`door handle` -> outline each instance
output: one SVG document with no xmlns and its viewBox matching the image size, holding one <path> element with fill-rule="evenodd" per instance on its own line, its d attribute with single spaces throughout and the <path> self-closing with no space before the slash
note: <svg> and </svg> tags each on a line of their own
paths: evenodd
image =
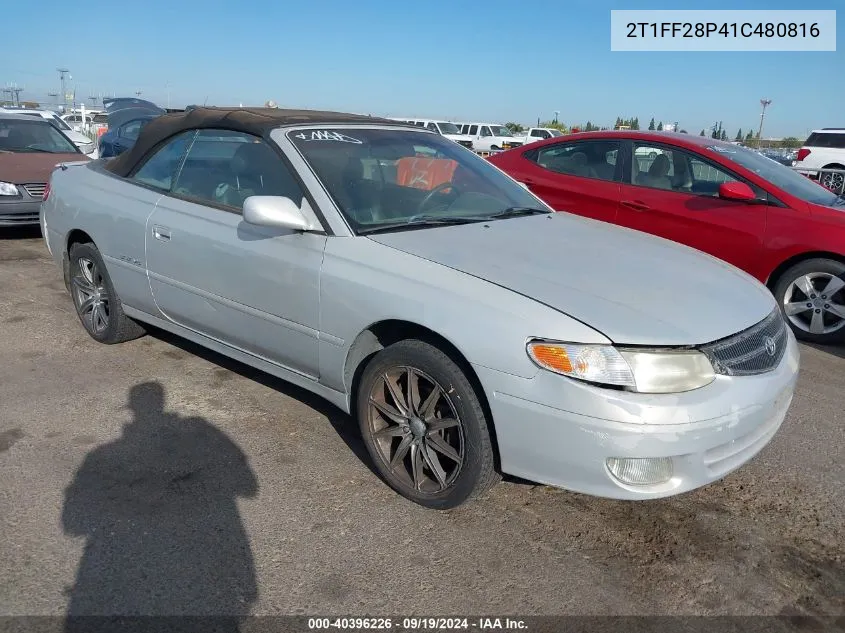
<svg viewBox="0 0 845 633">
<path fill-rule="evenodd" d="M 636 211 L 642 212 L 650 210 L 649 206 L 639 201 L 622 201 L 621 205 Z"/>
<path fill-rule="evenodd" d="M 153 225 L 153 236 L 157 239 L 161 241 L 170 241 L 171 237 L 170 231 L 166 228 L 158 225 Z"/>
</svg>

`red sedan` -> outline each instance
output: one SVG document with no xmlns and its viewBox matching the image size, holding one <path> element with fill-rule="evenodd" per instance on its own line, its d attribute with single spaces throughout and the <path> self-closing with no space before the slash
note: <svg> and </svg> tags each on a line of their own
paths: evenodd
<svg viewBox="0 0 845 633">
<path fill-rule="evenodd" d="M 565 211 L 653 234 L 699 249 L 739 267 L 767 285 L 776 296 L 799 339 L 825 344 L 845 341 L 845 199 L 783 165 L 743 147 L 699 136 L 658 132 L 613 131 L 572 134 L 541 141 L 492 156 L 489 161 L 525 185 L 557 211 Z M 624 252 L 619 254 L 620 266 L 624 266 Z"/>
</svg>

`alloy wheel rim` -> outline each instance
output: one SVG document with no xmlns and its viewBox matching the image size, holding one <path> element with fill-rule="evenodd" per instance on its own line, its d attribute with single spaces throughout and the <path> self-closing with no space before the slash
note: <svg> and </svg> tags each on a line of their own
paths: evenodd
<svg viewBox="0 0 845 633">
<path fill-rule="evenodd" d="M 101 271 L 95 262 L 87 258 L 81 258 L 77 259 L 76 274 L 72 279 L 72 284 L 78 312 L 87 329 L 95 334 L 100 334 L 108 328 L 110 312 L 110 300 Z"/>
<path fill-rule="evenodd" d="M 843 193 L 843 184 L 845 184 L 845 175 L 838 173 L 827 173 L 823 178 L 822 184 L 823 184 L 828 188 L 836 193 Z"/>
<path fill-rule="evenodd" d="M 417 494 L 434 495 L 441 493 L 451 486 L 459 475 L 465 460 L 465 441 L 463 425 L 450 397 L 440 384 L 426 373 L 408 366 L 388 368 L 376 379 L 368 397 L 368 426 L 375 447 L 380 459 L 394 477 Z"/>
<path fill-rule="evenodd" d="M 783 300 L 784 313 L 793 325 L 805 332 L 818 335 L 829 334 L 840 330 L 845 324 L 845 282 L 838 276 L 828 273 L 817 272 L 804 275 L 794 280 L 788 287 Z"/>
</svg>

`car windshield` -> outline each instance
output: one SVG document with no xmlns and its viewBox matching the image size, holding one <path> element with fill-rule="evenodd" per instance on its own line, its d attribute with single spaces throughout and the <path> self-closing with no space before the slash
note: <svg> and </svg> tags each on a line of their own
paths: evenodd
<svg viewBox="0 0 845 633">
<path fill-rule="evenodd" d="M 498 125 L 491 125 L 490 128 L 492 132 L 493 136 L 502 137 L 508 137 L 512 136 L 512 133 L 507 127 Z"/>
<path fill-rule="evenodd" d="M 351 226 L 358 233 L 417 225 L 482 221 L 496 215 L 538 209 L 545 212 L 551 211 L 524 188 L 480 157 L 464 150 L 461 146 L 439 135 L 408 130 L 363 128 L 290 130 L 288 136 L 320 179 Z"/>
<path fill-rule="evenodd" d="M 45 120 L 22 120 L 0 119 L 0 151 L 13 152 L 78 153 L 77 149 L 71 141 Z"/>
<path fill-rule="evenodd" d="M 746 168 L 777 187 L 798 198 L 811 203 L 832 206 L 837 203 L 838 196 L 816 182 L 790 168 L 754 151 L 736 146 L 714 146 L 708 148 L 721 156 Z"/>
<path fill-rule="evenodd" d="M 441 134 L 461 134 L 458 128 L 455 124 L 447 122 L 438 122 L 437 124 L 440 130 Z"/>
</svg>

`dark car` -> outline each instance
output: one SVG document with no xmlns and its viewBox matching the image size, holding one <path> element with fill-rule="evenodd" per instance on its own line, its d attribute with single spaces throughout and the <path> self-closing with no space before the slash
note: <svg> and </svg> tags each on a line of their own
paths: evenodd
<svg viewBox="0 0 845 633">
<path fill-rule="evenodd" d="M 106 112 L 108 129 L 99 139 L 99 157 L 106 158 L 117 156 L 133 146 L 142 128 L 150 121 L 165 113 L 166 110 L 148 101 L 132 98 L 116 98 L 112 99 L 104 99 L 104 105 Z"/>
<path fill-rule="evenodd" d="M 38 224 L 40 206 L 50 175 L 57 164 L 64 161 L 88 161 L 87 156 L 80 151 L 70 139 L 45 119 L 17 114 L 0 113 L 0 226 L 14 226 Z"/>
<path fill-rule="evenodd" d="M 574 134 L 538 142 L 490 157 L 489 161 L 519 181 L 556 210 L 569 212 L 649 233 L 704 251 L 736 266 L 767 285 L 775 295 L 795 333 L 800 339 L 825 344 L 845 341 L 845 196 L 836 194 L 783 165 L 752 150 L 716 140 L 684 134 L 637 131 L 606 131 Z M 620 266 L 625 266 L 625 254 L 620 252 Z"/>
</svg>

